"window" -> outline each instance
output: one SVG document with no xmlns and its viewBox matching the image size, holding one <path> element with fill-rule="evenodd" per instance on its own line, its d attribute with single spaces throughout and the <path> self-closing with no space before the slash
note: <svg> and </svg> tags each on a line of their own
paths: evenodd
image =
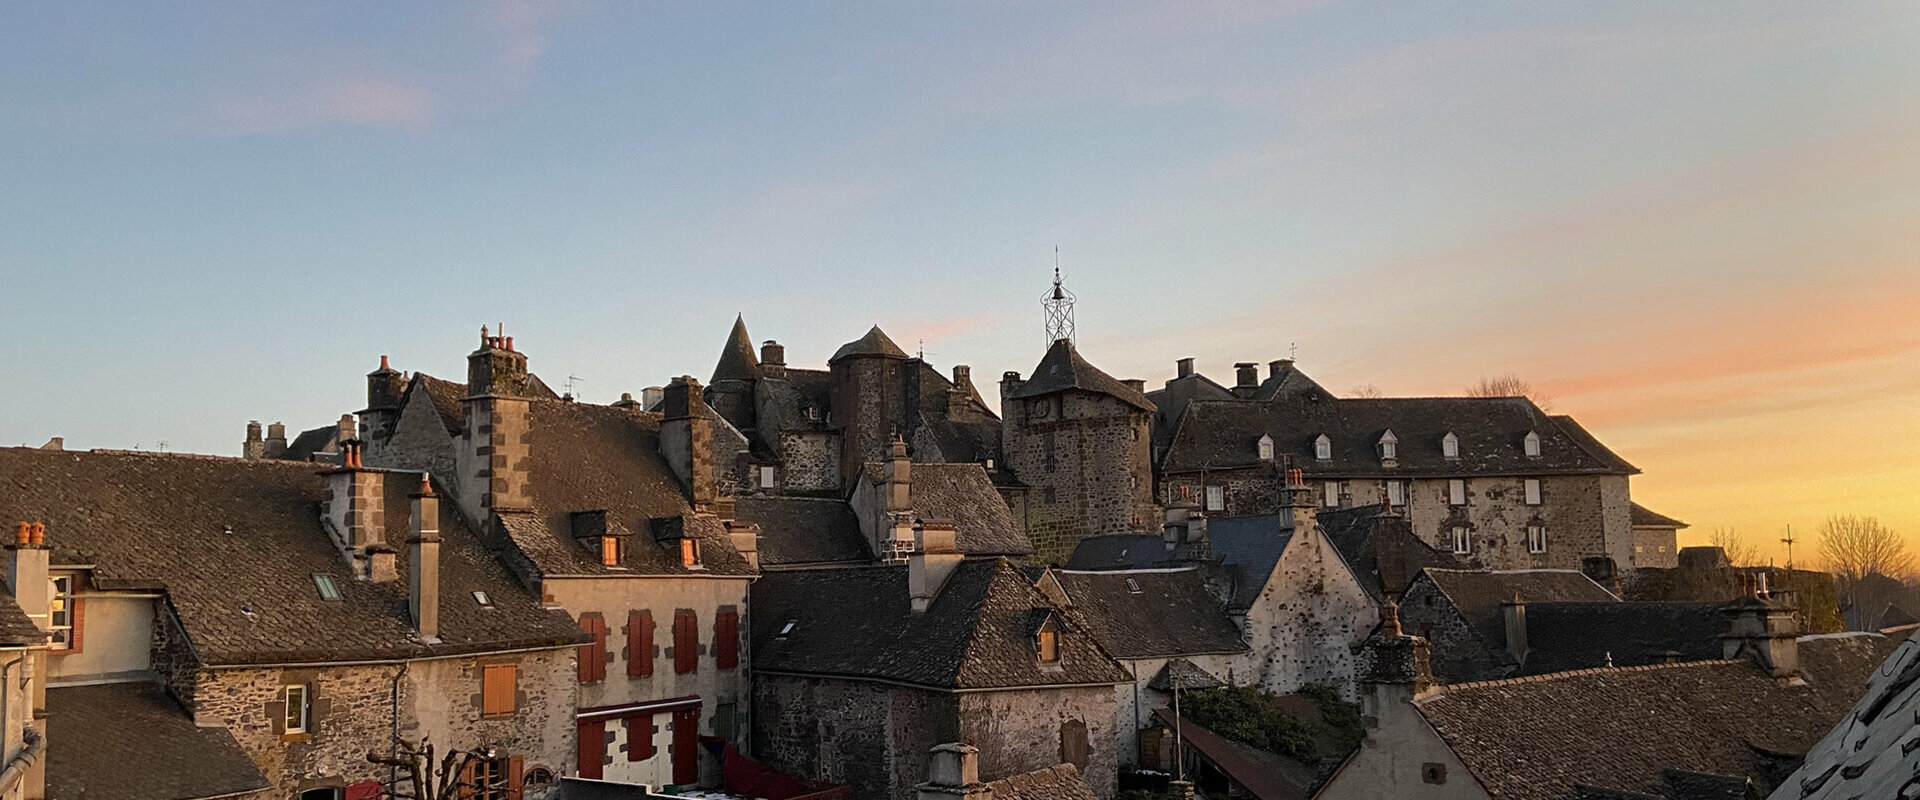
<svg viewBox="0 0 1920 800">
<path fill-rule="evenodd" d="M 1400 481 L 1386 481 L 1386 488 L 1388 504 L 1398 507 L 1406 505 L 1405 484 Z"/>
<path fill-rule="evenodd" d="M 1422 765 L 1422 779 L 1424 783 L 1440 785 L 1446 783 L 1446 765 L 1435 762 L 1429 762 Z"/>
<path fill-rule="evenodd" d="M 524 778 L 523 785 L 527 788 L 541 788 L 552 786 L 555 781 L 555 775 L 549 768 L 537 766 L 527 771 Z"/>
<path fill-rule="evenodd" d="M 342 794 L 340 789 L 332 787 L 324 787 L 302 791 L 298 796 L 299 800 L 341 800 Z"/>
<path fill-rule="evenodd" d="M 512 788 L 518 781 L 518 777 L 510 774 L 509 758 L 475 759 L 469 762 L 469 780 L 465 783 L 473 790 L 461 793 L 461 797 L 476 800 L 507 800 L 520 794 Z"/>
<path fill-rule="evenodd" d="M 321 574 L 313 574 L 312 578 L 320 598 L 324 601 L 336 601 L 341 600 L 341 593 L 335 580 L 331 575 Z"/>
<path fill-rule="evenodd" d="M 1130 577 L 1125 580 L 1126 588 L 1130 594 L 1142 594 L 1143 590 L 1136 579 Z"/>
<path fill-rule="evenodd" d="M 697 613 L 689 608 L 676 611 L 674 624 L 675 672 L 680 675 L 695 672 L 697 668 L 698 652 L 698 628 Z"/>
<path fill-rule="evenodd" d="M 1325 461 L 1329 461 L 1332 457 L 1330 439 L 1324 434 L 1318 437 L 1315 442 L 1315 454 L 1316 460 Z"/>
<path fill-rule="evenodd" d="M 1211 511 L 1224 511 L 1224 486 L 1208 486 L 1206 489 L 1206 510 Z"/>
<path fill-rule="evenodd" d="M 701 553 L 697 540 L 689 536 L 680 540 L 681 559 L 684 567 L 691 569 L 702 568 Z"/>
<path fill-rule="evenodd" d="M 775 488 L 775 484 L 776 477 L 775 468 L 771 466 L 763 466 L 759 468 L 759 484 L 762 489 L 770 489 Z"/>
<path fill-rule="evenodd" d="M 1448 483 L 1448 492 L 1449 504 L 1455 506 L 1464 506 L 1467 502 L 1466 483 L 1464 479 L 1450 479 Z"/>
<path fill-rule="evenodd" d="M 1339 506 L 1340 490 L 1340 481 L 1325 481 L 1323 491 L 1323 506 L 1330 508 Z"/>
<path fill-rule="evenodd" d="M 785 622 L 777 635 L 783 637 L 791 635 L 797 626 L 797 620 L 789 620 Z"/>
<path fill-rule="evenodd" d="M 1525 455 L 1529 457 L 1539 457 L 1541 454 L 1541 440 L 1537 433 L 1530 431 L 1523 441 L 1523 450 Z"/>
<path fill-rule="evenodd" d="M 1524 482 L 1524 489 L 1525 503 L 1528 505 L 1540 505 L 1542 502 L 1541 481 L 1538 479 L 1526 479 Z"/>
<path fill-rule="evenodd" d="M 1044 663 L 1057 663 L 1060 658 L 1058 650 L 1058 633 L 1050 627 L 1044 627 L 1037 633 L 1036 642 L 1039 660 Z"/>
<path fill-rule="evenodd" d="M 1443 456 L 1448 459 L 1455 459 L 1459 458 L 1459 441 L 1455 434 L 1449 432 L 1442 438 L 1442 444 Z"/>
<path fill-rule="evenodd" d="M 1379 440 L 1379 450 L 1380 458 L 1384 461 L 1393 461 L 1397 459 L 1397 438 L 1392 431 L 1388 429 Z"/>
<path fill-rule="evenodd" d="M 653 675 L 653 644 L 654 624 L 650 610 L 630 610 L 626 631 L 628 656 L 626 673 L 630 677 L 645 677 Z"/>
<path fill-rule="evenodd" d="M 624 560 L 624 542 L 619 536 L 601 536 L 601 555 L 603 566 L 620 566 Z"/>
<path fill-rule="evenodd" d="M 1090 744 L 1087 725 L 1082 720 L 1067 720 L 1060 725 L 1060 747 L 1059 758 L 1061 762 L 1070 763 L 1081 769 L 1085 769 L 1090 760 Z"/>
<path fill-rule="evenodd" d="M 283 688 L 284 710 L 284 734 L 307 734 L 311 719 L 310 697 L 311 693 L 310 687 L 304 684 L 287 685 Z"/>
<path fill-rule="evenodd" d="M 717 669 L 732 669 L 738 665 L 739 619 L 737 611 L 723 606 L 716 615 L 714 632 L 715 640 L 713 647 Z"/>
<path fill-rule="evenodd" d="M 1528 526 L 1527 531 L 1529 553 L 1540 554 L 1547 552 L 1547 534 L 1545 526 Z"/>
<path fill-rule="evenodd" d="M 484 591 L 476 591 L 470 592 L 476 603 L 482 607 L 490 609 L 494 607 L 493 601 L 488 593 Z"/>
<path fill-rule="evenodd" d="M 51 650 L 79 650 L 79 608 L 74 593 L 74 575 L 59 575 L 51 578 L 50 618 Z"/>
<path fill-rule="evenodd" d="M 1274 441 L 1270 435 L 1263 435 L 1258 441 L 1258 458 L 1262 461 L 1270 461 L 1274 460 Z"/>
<path fill-rule="evenodd" d="M 504 717 L 513 715 L 517 708 L 517 667 L 512 664 L 489 664 L 482 667 L 483 688 L 482 697 L 482 712 L 484 717 Z"/>
<path fill-rule="evenodd" d="M 603 615 L 597 612 L 587 612 L 580 615 L 578 622 L 579 627 L 592 638 L 590 642 L 579 647 L 577 669 L 579 682 L 584 683 L 598 682 L 605 680 L 607 628 Z"/>
<path fill-rule="evenodd" d="M 1453 527 L 1452 532 L 1452 553 L 1457 554 L 1467 554 L 1471 552 L 1470 530 L 1465 527 Z"/>
</svg>

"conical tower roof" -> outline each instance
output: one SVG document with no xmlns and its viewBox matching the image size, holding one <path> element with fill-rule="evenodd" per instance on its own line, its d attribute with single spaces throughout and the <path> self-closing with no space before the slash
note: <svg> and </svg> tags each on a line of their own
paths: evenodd
<svg viewBox="0 0 1920 800">
<path fill-rule="evenodd" d="M 876 325 L 860 339 L 845 344 L 829 359 L 829 363 L 851 356 L 877 356 L 906 359 L 908 355 L 902 350 Z"/>
<path fill-rule="evenodd" d="M 748 333 L 741 314 L 736 319 L 713 373 L 710 385 L 716 385 L 725 380 L 736 380 L 749 381 L 760 377 L 760 370 L 751 338 Z"/>
<path fill-rule="evenodd" d="M 1074 389 L 1111 395 L 1145 411 L 1153 412 L 1157 408 L 1140 392 L 1100 370 L 1084 360 L 1068 339 L 1061 339 L 1054 342 L 1033 373 L 1011 396 L 1016 399 L 1039 396 Z"/>
</svg>

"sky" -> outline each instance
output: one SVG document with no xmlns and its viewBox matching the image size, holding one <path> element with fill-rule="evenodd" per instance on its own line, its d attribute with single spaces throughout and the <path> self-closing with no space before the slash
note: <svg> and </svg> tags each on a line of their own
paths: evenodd
<svg viewBox="0 0 1920 800">
<path fill-rule="evenodd" d="M 389 354 L 396 368 L 458 378 L 483 325 L 503 324 L 547 382 L 599 403 L 685 373 L 706 378 L 737 312 L 757 339 L 780 339 L 793 365 L 814 366 L 874 324 L 942 368 L 964 362 L 980 377 L 1033 369 L 1046 344 L 1039 303 L 1057 261 L 1077 302 L 1079 349 L 1107 372 L 1160 385 L 1183 356 L 1225 383 L 1235 362 L 1287 357 L 1336 393 L 1370 385 L 1389 395 L 1457 394 L 1484 375 L 1518 374 L 1638 467 L 1634 499 L 1690 523 L 1683 545 L 1730 527 L 1781 561 L 1780 534 L 1809 533 L 1830 513 L 1870 514 L 1920 541 L 1920 235 L 1920 3 L 1753 2 L 1387 4 L 1358 2 L 613 3 L 613 2 L 8 4 L 0 13 L 0 442 L 237 454 L 248 419 L 314 428 L 364 405 L 364 374 Z"/>
</svg>

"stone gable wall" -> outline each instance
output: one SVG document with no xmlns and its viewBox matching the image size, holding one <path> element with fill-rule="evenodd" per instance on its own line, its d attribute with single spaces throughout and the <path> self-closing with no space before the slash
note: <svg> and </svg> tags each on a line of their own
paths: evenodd
<svg viewBox="0 0 1920 800">
<path fill-rule="evenodd" d="M 1049 767 L 1062 762 L 1062 726 L 1076 723 L 1085 725 L 1090 759 L 1081 772 L 1098 797 L 1112 798 L 1116 790 L 1118 762 L 1114 707 L 1115 692 L 1112 686 L 1079 687 L 970 693 L 959 696 L 960 740 L 979 748 L 980 779 L 987 782 Z M 924 776 L 924 764 L 914 775 Z"/>
<path fill-rule="evenodd" d="M 1150 416 L 1111 396 L 1071 391 L 1035 398 L 1005 401 L 1002 444 L 1006 465 L 1028 486 L 1024 521 L 1038 561 L 1064 562 L 1079 541 L 1089 536 L 1158 528 L 1160 512 L 1153 500 L 1149 428 Z"/>
<path fill-rule="evenodd" d="M 835 679 L 761 674 L 754 680 L 755 712 L 753 720 L 756 758 L 790 774 L 850 784 L 854 800 L 893 800 L 913 795 L 912 785 L 924 779 L 926 753 L 935 744 L 960 739 L 958 699 L 954 695 L 883 684 Z"/>
<path fill-rule="evenodd" d="M 790 431 L 779 434 L 782 463 L 776 477 L 780 488 L 803 491 L 826 491 L 841 488 L 838 442 L 834 435 L 826 432 Z"/>
<path fill-rule="evenodd" d="M 1347 699 L 1357 699 L 1354 649 L 1380 621 L 1377 606 L 1324 535 L 1315 529 L 1308 535 L 1291 537 L 1262 593 L 1249 609 L 1243 627 L 1251 649 L 1249 673 L 1258 689 L 1274 694 L 1289 694 L 1312 682 L 1333 686 Z"/>
<path fill-rule="evenodd" d="M 448 434 L 433 404 L 424 391 L 417 391 L 399 412 L 389 436 L 371 438 L 362 459 L 367 465 L 391 469 L 427 471 L 457 494 L 462 484 L 455 468 L 455 441 Z"/>
<path fill-rule="evenodd" d="M 1443 683 L 1455 683 L 1499 677 L 1509 671 L 1509 666 L 1492 655 L 1488 647 L 1505 642 L 1487 643 L 1432 581 L 1422 578 L 1413 583 L 1400 601 L 1398 612 L 1404 633 L 1427 638 L 1431 648 L 1431 666 L 1436 679 Z"/>
</svg>

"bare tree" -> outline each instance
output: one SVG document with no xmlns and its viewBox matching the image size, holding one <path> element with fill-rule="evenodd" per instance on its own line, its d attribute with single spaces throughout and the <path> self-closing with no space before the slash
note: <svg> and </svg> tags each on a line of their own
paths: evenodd
<svg viewBox="0 0 1920 800">
<path fill-rule="evenodd" d="M 1349 393 L 1350 397 L 1354 398 L 1371 399 L 1384 397 L 1384 392 L 1375 384 L 1370 383 L 1354 387 Z"/>
<path fill-rule="evenodd" d="M 1907 551 L 1903 540 L 1891 529 L 1884 526 L 1875 516 L 1833 515 L 1824 522 L 1818 532 L 1820 554 L 1828 569 L 1844 581 L 1856 582 L 1875 574 L 1893 578 L 1903 578 L 1913 572 L 1913 554 Z"/>
<path fill-rule="evenodd" d="M 394 800 L 455 800 L 459 798 L 493 796 L 493 790 L 505 797 L 504 775 L 481 776 L 472 768 L 476 763 L 491 760 L 491 747 L 479 751 L 450 749 L 436 761 L 436 749 L 430 741 L 413 742 L 396 737 L 394 754 L 388 755 L 370 750 L 365 758 L 371 763 L 395 767 L 395 777 L 385 787 L 385 796 Z"/>
<path fill-rule="evenodd" d="M 1466 387 L 1465 394 L 1470 397 L 1527 397 L 1544 411 L 1552 411 L 1552 397 L 1536 390 L 1530 382 L 1510 373 L 1495 377 L 1482 377 L 1477 384 Z"/>
<path fill-rule="evenodd" d="M 1759 559 L 1757 546 L 1747 541 L 1732 527 L 1715 527 L 1709 537 L 1709 545 L 1722 549 L 1732 566 L 1757 566 Z"/>
</svg>

